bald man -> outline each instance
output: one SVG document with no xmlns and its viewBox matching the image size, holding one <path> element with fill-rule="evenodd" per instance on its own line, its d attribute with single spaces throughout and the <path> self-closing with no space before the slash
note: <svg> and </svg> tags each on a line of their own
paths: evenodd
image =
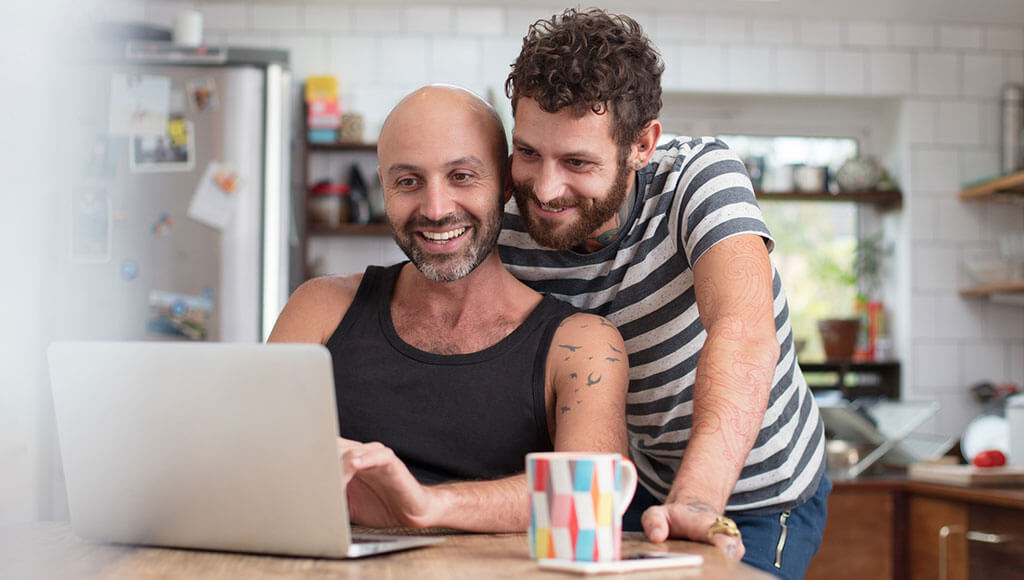
<svg viewBox="0 0 1024 580">
<path fill-rule="evenodd" d="M 442 527 L 483 532 L 522 531 L 529 523 L 529 503 L 523 471 L 525 453 L 549 450 L 626 452 L 624 409 L 628 375 L 623 342 L 617 329 L 600 316 L 581 313 L 565 304 L 531 290 L 508 273 L 494 250 L 505 204 L 506 142 L 501 122 L 490 106 L 476 95 L 457 87 L 429 86 L 410 94 L 396 106 L 384 123 L 378 143 L 379 173 L 383 186 L 387 217 L 394 238 L 410 260 L 387 268 L 371 267 L 359 275 L 322 277 L 305 282 L 291 297 L 270 335 L 270 342 L 305 342 L 325 344 L 333 357 L 339 420 L 339 444 L 352 522 L 373 527 Z"/>
</svg>

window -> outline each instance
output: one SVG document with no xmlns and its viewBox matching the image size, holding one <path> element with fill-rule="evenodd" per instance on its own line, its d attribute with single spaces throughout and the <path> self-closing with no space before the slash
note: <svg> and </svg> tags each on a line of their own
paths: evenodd
<svg viewBox="0 0 1024 580">
<path fill-rule="evenodd" d="M 771 258 L 782 277 L 789 304 L 794 338 L 803 347 L 799 352 L 801 360 L 816 361 L 825 359 L 817 324 L 817 320 L 852 315 L 858 292 L 855 264 L 858 241 L 859 206 L 852 202 L 770 200 L 761 195 L 758 203 L 776 243 Z M 801 191 L 819 193 L 836 190 L 833 177 L 843 162 L 858 155 L 857 139 L 845 138 L 777 136 L 773 137 L 725 134 L 718 136 L 745 161 L 757 192 L 786 192 Z M 801 182 L 798 176 L 800 172 L 810 176 Z"/>
<path fill-rule="evenodd" d="M 824 360 L 824 353 L 817 327 L 817 320 L 851 314 L 858 292 L 855 263 L 858 240 L 858 205 L 851 202 L 810 201 L 806 202 L 774 201 L 761 196 L 759 205 L 776 243 L 772 258 L 782 277 L 790 308 L 794 339 L 804 345 L 799 356 L 805 360 Z M 857 140 L 846 138 L 763 137 L 737 135 L 720 135 L 722 139 L 740 156 L 751 170 L 756 189 L 767 192 L 814 191 L 813 184 L 800 184 L 795 176 L 805 167 L 824 168 L 822 184 L 818 191 L 836 190 L 833 177 L 844 161 L 858 155 Z"/>
</svg>

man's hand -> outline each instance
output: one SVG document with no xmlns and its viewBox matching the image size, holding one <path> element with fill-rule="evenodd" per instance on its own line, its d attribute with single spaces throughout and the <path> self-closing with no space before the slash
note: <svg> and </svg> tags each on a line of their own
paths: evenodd
<svg viewBox="0 0 1024 580">
<path fill-rule="evenodd" d="M 353 523 L 374 527 L 406 527 L 421 528 L 430 526 L 430 490 L 419 483 L 391 449 L 379 443 L 365 443 L 339 438 L 338 445 L 349 508 L 349 517 Z"/>
<path fill-rule="evenodd" d="M 706 503 L 695 500 L 688 503 L 669 502 L 663 505 L 650 507 L 642 514 L 642 525 L 649 540 L 653 542 L 663 542 L 669 538 L 680 538 L 707 543 L 707 530 L 715 521 L 719 514 Z M 745 549 L 741 538 L 720 533 L 712 536 L 711 544 L 724 552 L 730 559 L 738 561 L 744 556 Z"/>
</svg>

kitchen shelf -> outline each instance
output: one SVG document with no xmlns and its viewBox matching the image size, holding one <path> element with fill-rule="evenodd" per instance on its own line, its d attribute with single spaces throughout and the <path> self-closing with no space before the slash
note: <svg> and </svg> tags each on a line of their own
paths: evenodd
<svg viewBox="0 0 1024 580">
<path fill-rule="evenodd" d="M 963 200 L 974 200 L 1001 201 L 1015 203 L 1024 203 L 1024 170 L 1013 173 L 967 187 L 960 192 L 959 198 Z"/>
<path fill-rule="evenodd" d="M 960 294 L 963 296 L 986 296 L 999 293 L 1024 293 L 1024 281 L 1016 281 L 973 287 L 961 290 Z"/>
<path fill-rule="evenodd" d="M 884 361 L 864 361 L 844 360 L 840 361 L 808 362 L 799 360 L 800 368 L 805 375 L 808 385 L 812 391 L 840 391 L 843 397 L 851 400 L 860 397 L 885 397 L 891 400 L 898 400 L 900 396 L 900 362 L 892 360 Z"/>
<path fill-rule="evenodd" d="M 356 152 L 363 151 L 376 153 L 377 143 L 351 142 L 334 142 L 332 143 L 308 143 L 308 150 L 316 152 L 326 152 L 343 151 Z"/>
<path fill-rule="evenodd" d="M 391 232 L 390 228 L 387 224 L 379 223 L 366 224 L 366 225 L 346 223 L 334 226 L 319 224 L 310 224 L 309 233 L 320 236 L 346 236 L 350 235 L 371 236 L 390 236 Z"/>
<path fill-rule="evenodd" d="M 995 284 L 971 287 L 960 291 L 960 296 L 971 298 L 987 298 L 994 302 L 1017 305 L 1024 305 L 1024 281 L 1018 281 L 1014 282 L 1007 282 Z"/>
<path fill-rule="evenodd" d="M 832 193 L 828 192 L 756 192 L 757 199 L 767 201 L 817 201 L 840 202 L 852 202 L 870 204 L 889 209 L 899 208 L 902 204 L 902 193 L 898 190 L 866 190 L 868 191 Z"/>
</svg>

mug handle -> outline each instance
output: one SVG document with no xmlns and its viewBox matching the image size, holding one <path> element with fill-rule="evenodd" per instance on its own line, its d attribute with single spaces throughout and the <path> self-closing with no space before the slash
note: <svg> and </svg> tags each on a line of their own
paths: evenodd
<svg viewBox="0 0 1024 580">
<path fill-rule="evenodd" d="M 628 508 L 634 495 L 638 481 L 637 471 L 634 465 L 629 459 L 622 457 L 619 463 L 619 475 L 621 478 L 621 489 L 615 494 L 617 519 L 621 520 Z"/>
</svg>

